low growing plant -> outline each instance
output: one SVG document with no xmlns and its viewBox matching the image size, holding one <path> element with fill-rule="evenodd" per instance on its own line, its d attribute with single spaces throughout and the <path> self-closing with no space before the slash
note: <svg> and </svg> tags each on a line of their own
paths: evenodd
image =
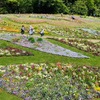
<svg viewBox="0 0 100 100">
<path fill-rule="evenodd" d="M 36 42 L 35 41 L 35 39 L 31 37 L 27 40 L 30 41 L 32 43 Z"/>
<path fill-rule="evenodd" d="M 38 38 L 37 41 L 40 42 L 44 40 L 42 38 Z"/>
</svg>

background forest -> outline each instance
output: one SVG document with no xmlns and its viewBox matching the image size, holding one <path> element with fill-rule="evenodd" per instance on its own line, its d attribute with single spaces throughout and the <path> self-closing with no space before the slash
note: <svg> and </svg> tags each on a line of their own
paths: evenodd
<svg viewBox="0 0 100 100">
<path fill-rule="evenodd" d="M 43 13 L 52 14 L 50 13 L 55 14 L 59 13 L 70 14 L 75 14 L 96 16 L 100 16 L 100 0 L 0 0 L 0 12 L 1 14 L 8 13 Z"/>
</svg>

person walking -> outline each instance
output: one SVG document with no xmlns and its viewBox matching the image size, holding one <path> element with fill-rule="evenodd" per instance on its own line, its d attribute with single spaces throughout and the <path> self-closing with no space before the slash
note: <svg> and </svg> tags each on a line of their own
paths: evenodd
<svg viewBox="0 0 100 100">
<path fill-rule="evenodd" d="M 24 25 L 22 25 L 21 30 L 21 31 L 22 36 L 25 32 L 25 28 Z"/>
<path fill-rule="evenodd" d="M 30 25 L 29 32 L 30 36 L 31 34 L 32 36 L 35 31 L 34 28 Z"/>
<path fill-rule="evenodd" d="M 40 33 L 41 36 L 44 36 L 44 29 L 42 29 L 42 31 Z"/>
</svg>

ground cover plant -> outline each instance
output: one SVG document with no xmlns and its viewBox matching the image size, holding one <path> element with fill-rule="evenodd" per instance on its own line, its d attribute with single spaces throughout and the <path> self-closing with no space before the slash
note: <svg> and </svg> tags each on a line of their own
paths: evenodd
<svg viewBox="0 0 100 100">
<path fill-rule="evenodd" d="M 100 43 L 99 39 L 97 43 L 94 43 L 85 39 L 69 39 L 71 38 L 67 39 L 62 39 L 64 38 L 60 39 L 62 38 L 58 39 L 60 38 L 50 38 L 66 44 L 70 46 L 72 46 L 84 51 L 89 52 L 91 52 L 93 55 L 100 56 Z M 95 40 L 94 39 L 94 41 L 95 41 Z"/>
<path fill-rule="evenodd" d="M 100 98 L 100 49 L 100 19 L 96 17 L 86 16 L 80 16 L 74 15 L 75 20 L 73 20 L 71 15 L 57 14 L 59 15 L 47 14 L 6 14 L 4 15 L 0 15 L 0 45 L 0 49 L 1 47 L 3 52 L 5 48 L 10 51 L 20 52 L 20 56 L 14 55 L 16 56 L 8 56 L 10 57 L 4 56 L 0 57 L 0 84 L 2 92 L 0 94 L 0 99 L 6 100 L 6 94 L 9 98 L 9 100 L 14 97 L 14 100 L 20 100 L 21 98 L 27 100 L 48 100 L 46 99 L 55 100 L 92 100 L 99 100 Z M 61 48 L 68 49 L 71 51 L 84 55 L 89 58 L 77 58 L 65 56 L 64 57 L 60 51 L 60 55 L 55 55 L 52 53 L 48 53 L 45 51 L 50 51 L 57 54 L 61 49 Z M 29 35 L 29 27 L 31 23 L 35 31 L 34 35 Z M 20 34 L 20 29 L 23 24 L 25 27 L 25 34 L 23 35 Z M 25 53 L 25 56 L 21 56 L 23 52 L 30 53 L 35 56 L 29 56 Z M 39 34 L 42 29 L 45 29 L 43 38 Z M 56 41 L 48 38 L 54 38 L 60 41 Z M 62 47 L 58 49 L 59 46 Z"/>
<path fill-rule="evenodd" d="M 36 63 L 26 64 L 15 65 L 5 66 L 0 66 L 0 71 L 2 83 L 1 85 L 3 89 L 4 89 L 10 93 L 12 93 L 26 100 L 30 100 L 39 99 L 37 100 L 46 99 L 60 99 L 65 100 L 65 98 L 68 99 L 73 99 L 80 100 L 78 99 L 86 100 L 90 100 L 94 98 L 100 98 L 100 92 L 99 94 L 100 88 L 100 69 L 99 67 L 87 66 L 75 66 L 71 64 L 66 63 L 66 64 L 58 62 L 59 63 L 53 64 L 55 63 L 51 63 L 45 64 L 47 63 L 34 64 Z M 60 80 L 60 84 L 59 82 Z"/>
<path fill-rule="evenodd" d="M 10 47 L 6 47 L 5 49 L 0 48 L 0 57 L 5 56 L 32 56 L 33 54 L 29 52 L 24 51 L 19 49 Z"/>
<path fill-rule="evenodd" d="M 0 45 L 0 57 L 7 56 L 32 56 L 34 55 L 30 52 L 27 52 L 27 51 L 16 48 L 8 46 L 6 43 L 1 42 Z"/>
</svg>

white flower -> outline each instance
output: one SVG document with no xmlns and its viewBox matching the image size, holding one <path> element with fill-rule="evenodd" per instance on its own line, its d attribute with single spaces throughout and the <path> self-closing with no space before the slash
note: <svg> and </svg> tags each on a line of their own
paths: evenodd
<svg viewBox="0 0 100 100">
<path fill-rule="evenodd" d="M 24 78 L 28 80 L 29 78 L 28 77 Z"/>
<path fill-rule="evenodd" d="M 26 51 L 22 51 L 22 53 L 26 53 Z"/>
<path fill-rule="evenodd" d="M 17 51 L 16 55 L 20 55 L 19 51 L 18 53 Z"/>
<path fill-rule="evenodd" d="M 11 55 L 10 52 L 5 55 Z"/>
<path fill-rule="evenodd" d="M 15 68 L 15 71 L 18 72 L 19 72 L 19 67 Z"/>
<path fill-rule="evenodd" d="M 86 66 L 83 66 L 83 69 L 86 69 Z"/>
<path fill-rule="evenodd" d="M 33 81 L 33 78 L 31 78 L 30 81 Z"/>
<path fill-rule="evenodd" d="M 0 72 L 4 73 L 6 70 L 1 70 L 0 68 Z"/>
<path fill-rule="evenodd" d="M 28 68 L 26 66 L 25 70 L 28 71 Z"/>
<path fill-rule="evenodd" d="M 4 55 L 5 54 L 1 52 L 0 55 Z"/>
<path fill-rule="evenodd" d="M 19 76 L 15 76 L 16 79 L 20 79 L 20 77 Z"/>
<path fill-rule="evenodd" d="M 37 74 L 40 76 L 42 76 L 42 73 L 40 72 Z"/>
<path fill-rule="evenodd" d="M 15 51 L 15 49 L 12 49 L 12 51 Z"/>
</svg>

